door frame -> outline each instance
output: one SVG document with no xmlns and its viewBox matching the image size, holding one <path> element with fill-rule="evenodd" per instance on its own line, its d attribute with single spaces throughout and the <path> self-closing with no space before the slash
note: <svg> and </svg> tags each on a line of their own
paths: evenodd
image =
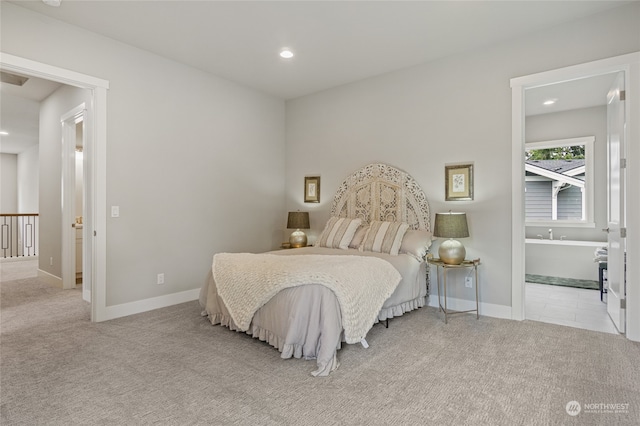
<svg viewBox="0 0 640 426">
<path fill-rule="evenodd" d="M 524 172 L 525 116 L 525 90 L 551 84 L 620 71 L 625 73 L 627 107 L 625 113 L 627 150 L 627 163 L 640 164 L 640 150 L 639 123 L 630 117 L 638 117 L 640 110 L 637 97 L 632 95 L 640 88 L 640 52 L 628 54 L 511 79 L 512 97 L 512 264 L 512 319 L 524 321 L 525 293 L 525 261 Z M 627 338 L 640 342 L 640 271 L 640 267 L 635 265 L 627 270 Z M 627 222 L 627 246 L 628 258 L 638 258 L 640 254 L 640 223 L 636 220 Z M 625 195 L 627 202 L 627 218 L 632 218 L 634 213 L 640 212 L 640 189 L 633 192 L 627 191 Z M 640 178 L 640 172 L 632 168 L 627 169 L 629 181 Z"/>
<path fill-rule="evenodd" d="M 85 233 L 93 237 L 85 253 L 90 253 L 91 271 L 91 321 L 96 322 L 108 319 L 106 313 L 106 164 L 107 92 L 109 88 L 109 81 L 9 54 L 0 51 L 0 69 L 25 75 L 53 81 L 68 85 L 90 90 L 91 96 L 90 120 L 93 125 L 88 130 L 91 134 L 86 138 L 87 142 L 85 157 L 87 192 L 92 195 L 91 206 L 87 206 L 87 216 L 84 220 Z"/>
</svg>

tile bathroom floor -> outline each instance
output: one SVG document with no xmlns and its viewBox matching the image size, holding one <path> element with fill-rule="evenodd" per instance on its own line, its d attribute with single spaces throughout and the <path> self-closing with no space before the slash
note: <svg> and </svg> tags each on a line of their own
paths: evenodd
<svg viewBox="0 0 640 426">
<path fill-rule="evenodd" d="M 525 318 L 529 320 L 538 321 L 608 333 L 619 334 L 607 313 L 606 294 L 604 296 L 604 302 L 600 302 L 600 292 L 596 290 L 584 289 L 532 283 L 525 283 Z"/>
</svg>

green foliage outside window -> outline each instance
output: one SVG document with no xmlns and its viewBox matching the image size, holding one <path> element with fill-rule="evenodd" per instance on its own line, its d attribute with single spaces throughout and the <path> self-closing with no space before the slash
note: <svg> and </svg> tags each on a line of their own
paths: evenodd
<svg viewBox="0 0 640 426">
<path fill-rule="evenodd" d="M 571 146 L 565 146 L 542 149 L 533 149 L 525 151 L 525 160 L 562 160 L 585 159 L 585 145 L 573 145 Z"/>
</svg>

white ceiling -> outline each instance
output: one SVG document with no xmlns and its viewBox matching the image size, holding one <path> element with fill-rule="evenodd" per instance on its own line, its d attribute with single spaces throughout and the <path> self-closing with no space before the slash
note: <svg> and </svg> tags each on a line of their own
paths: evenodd
<svg viewBox="0 0 640 426">
<path fill-rule="evenodd" d="M 9 132 L 8 136 L 2 135 L 0 141 L 0 153 L 18 154 L 39 143 L 39 116 L 40 102 L 56 90 L 62 84 L 46 80 L 30 77 L 21 87 L 6 83 L 0 83 L 0 122 L 1 130 Z"/>
<path fill-rule="evenodd" d="M 584 108 L 606 105 L 607 101 L 607 96 L 614 83 L 616 72 L 607 74 L 595 76 L 529 89 L 525 93 L 525 114 L 528 116 Z M 555 100 L 556 102 L 552 105 L 543 105 L 546 100 Z"/>
<path fill-rule="evenodd" d="M 37 1 L 13 1 L 18 5 L 242 84 L 287 99 L 292 98 L 500 42 L 567 22 L 617 6 L 626 2 L 608 1 L 242 1 L 78 1 L 63 0 L 60 7 L 51 7 Z M 292 60 L 282 60 L 277 54 L 285 45 L 297 54 Z"/>
<path fill-rule="evenodd" d="M 62 0 L 61 7 L 50 7 L 37 0 L 9 2 L 68 23 L 273 95 L 286 99 L 290 99 L 444 57 L 480 48 L 555 26 L 628 3 L 628 1 L 389 1 L 215 1 L 211 0 L 141 1 Z M 277 56 L 282 47 L 290 47 L 297 54 L 293 59 L 284 60 Z M 11 110 L 11 103 L 2 101 L 3 127 L 8 122 L 6 114 Z M 10 139 L 2 136 L 2 152 Z M 6 84 L 2 83 L 3 99 Z"/>
</svg>

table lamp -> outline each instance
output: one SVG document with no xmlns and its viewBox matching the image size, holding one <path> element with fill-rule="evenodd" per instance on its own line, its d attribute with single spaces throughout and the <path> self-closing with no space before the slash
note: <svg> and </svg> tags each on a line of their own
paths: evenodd
<svg viewBox="0 0 640 426">
<path fill-rule="evenodd" d="M 441 243 L 438 251 L 440 260 L 447 264 L 458 265 L 464 261 L 466 254 L 466 250 L 462 243 L 453 238 L 460 238 L 469 237 L 468 225 L 467 224 L 466 213 L 453 212 L 449 211 L 448 213 L 436 213 L 434 231 L 434 236 L 437 237 L 449 238 Z"/>
<path fill-rule="evenodd" d="M 289 240 L 291 248 L 298 248 L 307 246 L 307 237 L 305 233 L 301 229 L 310 229 L 309 212 L 302 212 L 298 211 L 296 212 L 289 212 L 288 215 L 287 229 L 296 229 L 291 235 Z"/>
</svg>

